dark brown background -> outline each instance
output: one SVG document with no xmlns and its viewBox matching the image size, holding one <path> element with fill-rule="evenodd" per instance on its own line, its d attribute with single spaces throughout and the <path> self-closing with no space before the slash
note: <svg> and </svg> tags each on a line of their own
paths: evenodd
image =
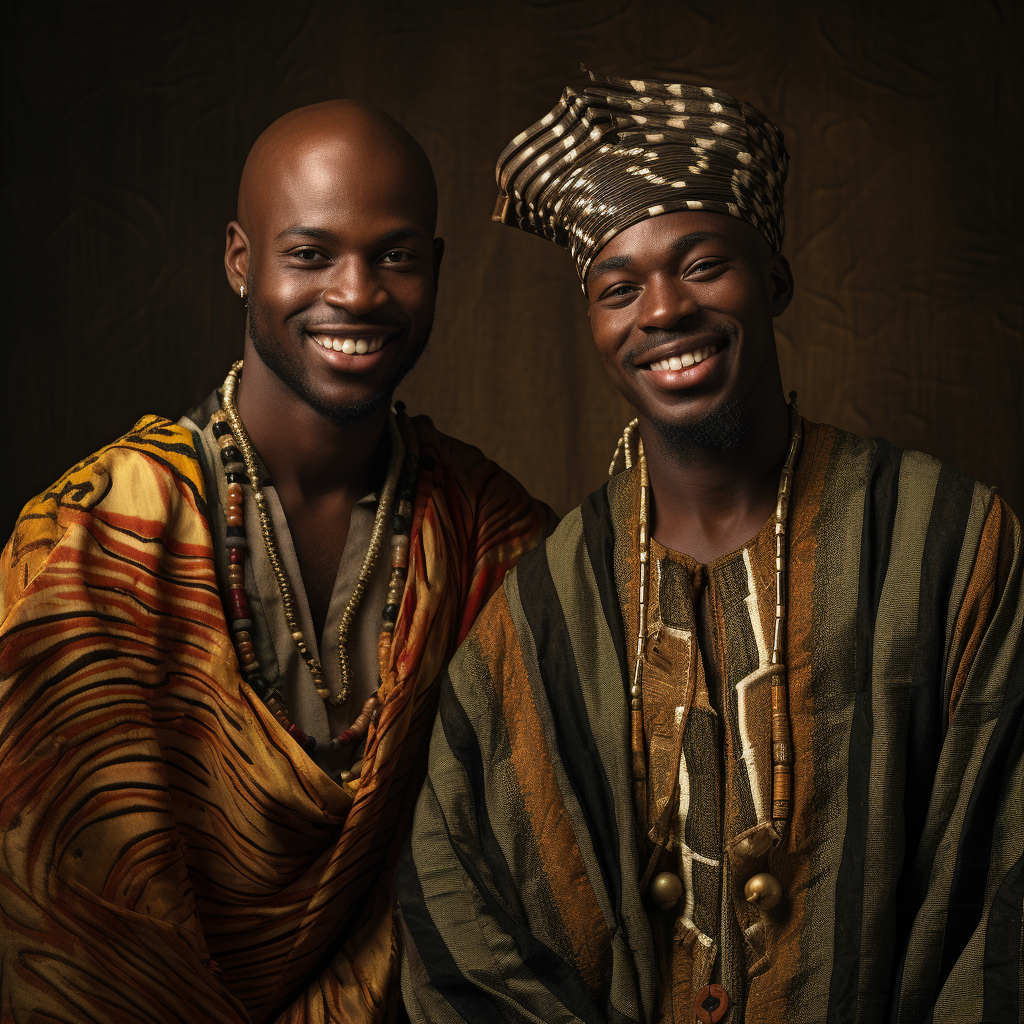
<svg viewBox="0 0 1024 1024">
<path fill-rule="evenodd" d="M 8 456 L 0 508 L 0 533 L 7 535 L 20 505 L 83 455 L 120 435 L 145 411 L 176 417 L 218 383 L 241 348 L 242 312 L 220 265 L 224 224 L 232 217 L 237 178 L 249 145 L 271 120 L 294 106 L 340 95 L 371 99 L 404 123 L 425 146 L 438 172 L 446 253 L 434 340 L 402 394 L 413 411 L 429 411 L 442 429 L 478 444 L 562 513 L 600 483 L 628 409 L 606 380 L 591 343 L 584 305 L 568 255 L 542 241 L 491 223 L 494 159 L 511 137 L 550 108 L 582 62 L 612 74 L 664 77 L 716 85 L 760 106 L 783 127 L 792 157 L 786 246 L 798 283 L 797 299 L 777 325 L 783 376 L 810 417 L 934 453 L 999 488 L 1019 511 L 1024 507 L 1024 355 L 1021 342 L 1020 248 L 1020 26 L 1016 3 L 867 2 L 422 2 L 379 0 L 371 3 L 179 4 L 101 3 L 6 5 L 5 118 L 7 253 L 3 426 Z"/>
</svg>

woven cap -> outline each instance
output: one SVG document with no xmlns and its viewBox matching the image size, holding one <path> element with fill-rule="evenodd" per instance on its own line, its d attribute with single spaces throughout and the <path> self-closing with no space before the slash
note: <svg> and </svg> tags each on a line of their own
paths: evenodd
<svg viewBox="0 0 1024 1024">
<path fill-rule="evenodd" d="M 578 93 L 568 86 L 554 109 L 511 141 L 499 158 L 496 173 L 500 193 L 493 219 L 536 234 L 571 250 L 583 287 L 594 257 L 620 231 L 651 216 L 686 210 L 701 210 L 739 217 L 760 230 L 775 252 L 781 248 L 784 231 L 783 190 L 789 161 L 781 131 L 754 107 L 713 88 L 677 83 L 612 78 L 589 71 L 591 85 Z"/>
</svg>

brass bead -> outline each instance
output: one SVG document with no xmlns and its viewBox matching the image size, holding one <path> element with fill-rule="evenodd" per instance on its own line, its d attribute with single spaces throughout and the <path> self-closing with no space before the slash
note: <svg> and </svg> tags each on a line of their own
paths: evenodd
<svg viewBox="0 0 1024 1024">
<path fill-rule="evenodd" d="M 654 876 L 649 885 L 649 892 L 653 900 L 663 910 L 672 909 L 683 894 L 683 885 L 678 875 L 672 872 L 663 871 Z"/>
<path fill-rule="evenodd" d="M 318 688 L 317 691 L 319 697 L 324 700 L 328 700 L 331 696 L 330 690 L 326 688 Z"/>
<path fill-rule="evenodd" d="M 744 893 L 747 902 L 761 910 L 771 910 L 779 903 L 782 897 L 782 886 L 776 877 L 766 872 L 753 875 L 745 884 Z"/>
</svg>

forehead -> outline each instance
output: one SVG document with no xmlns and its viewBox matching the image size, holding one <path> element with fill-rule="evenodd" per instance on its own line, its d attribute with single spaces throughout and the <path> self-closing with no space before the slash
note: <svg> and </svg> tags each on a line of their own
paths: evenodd
<svg viewBox="0 0 1024 1024">
<path fill-rule="evenodd" d="M 253 212 L 259 230 L 272 236 L 292 225 L 322 228 L 344 235 L 384 233 L 397 227 L 412 226 L 432 236 L 430 205 L 422 178 L 400 150 L 381 147 L 372 152 L 335 138 L 289 149 L 274 154 L 260 170 Z"/>
<path fill-rule="evenodd" d="M 754 227 L 739 218 L 717 213 L 698 211 L 676 211 L 643 220 L 626 228 L 611 239 L 594 257 L 592 268 L 596 271 L 608 258 L 627 257 L 632 260 L 670 256 L 678 253 L 681 246 L 696 244 L 702 241 L 718 242 L 736 250 L 757 253 L 760 248 L 768 249 L 768 243 Z"/>
</svg>

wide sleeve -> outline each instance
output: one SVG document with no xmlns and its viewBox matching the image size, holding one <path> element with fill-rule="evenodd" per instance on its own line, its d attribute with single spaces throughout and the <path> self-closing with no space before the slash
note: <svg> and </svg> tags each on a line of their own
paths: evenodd
<svg viewBox="0 0 1024 1024">
<path fill-rule="evenodd" d="M 404 931 L 403 993 L 411 1021 L 575 1022 L 604 1020 L 597 1008 L 604 988 L 603 969 L 608 967 L 608 931 L 574 838 L 503 593 L 498 592 L 450 666 L 444 682 L 431 745 L 428 772 L 399 871 L 399 898 Z"/>
<path fill-rule="evenodd" d="M 997 496 L 985 518 L 974 562 L 958 607 L 951 610 L 945 695 L 948 719 L 922 843 L 913 867 L 922 893 L 899 977 L 899 1020 L 1016 1021 L 1021 1010 L 1022 946 L 1022 909 L 1024 905 L 1024 665 L 1024 596 L 1020 522 Z"/>
</svg>

